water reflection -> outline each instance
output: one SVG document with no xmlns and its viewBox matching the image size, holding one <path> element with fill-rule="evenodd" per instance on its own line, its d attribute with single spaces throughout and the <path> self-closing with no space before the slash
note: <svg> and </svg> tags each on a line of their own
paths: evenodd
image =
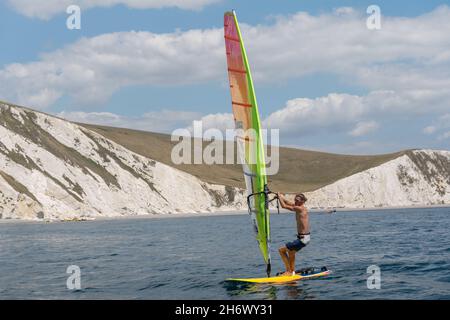
<svg viewBox="0 0 450 320">
<path fill-rule="evenodd" d="M 286 299 L 298 300 L 315 299 L 315 297 L 313 294 L 309 293 L 307 288 L 305 288 L 303 284 L 297 283 L 291 283 L 289 284 L 285 284 L 284 287 L 285 292 L 287 296 Z"/>
<path fill-rule="evenodd" d="M 308 292 L 308 288 L 305 288 L 303 284 L 296 282 L 280 284 L 260 284 L 226 281 L 223 284 L 229 297 L 238 299 L 244 297 L 254 299 L 274 300 L 281 299 L 299 300 L 312 299 L 316 299 L 315 295 Z"/>
</svg>

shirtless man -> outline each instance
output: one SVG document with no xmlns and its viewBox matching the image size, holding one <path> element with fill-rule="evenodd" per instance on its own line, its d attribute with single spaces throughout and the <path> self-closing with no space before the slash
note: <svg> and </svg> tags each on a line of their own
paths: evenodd
<svg viewBox="0 0 450 320">
<path fill-rule="evenodd" d="M 295 275 L 295 254 L 309 243 L 310 239 L 309 216 L 307 208 L 304 205 L 307 199 L 303 194 L 297 194 L 293 203 L 287 200 L 279 192 L 278 195 L 282 208 L 295 212 L 297 228 L 297 239 L 291 242 L 286 243 L 284 247 L 279 248 L 280 255 L 286 267 L 286 272 L 281 275 L 288 276 Z"/>
</svg>

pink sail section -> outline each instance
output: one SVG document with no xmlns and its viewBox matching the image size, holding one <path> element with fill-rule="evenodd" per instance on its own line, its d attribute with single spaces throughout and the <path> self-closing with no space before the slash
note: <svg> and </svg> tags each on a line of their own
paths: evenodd
<svg viewBox="0 0 450 320">
<path fill-rule="evenodd" d="M 245 65 L 238 32 L 233 13 L 226 13 L 224 17 L 224 33 L 226 49 L 226 54 L 228 66 L 228 70 L 233 112 L 236 125 L 236 129 L 241 129 L 246 130 L 252 127 L 252 109 L 253 105 L 249 93 L 249 85 L 247 76 L 247 72 Z"/>
</svg>

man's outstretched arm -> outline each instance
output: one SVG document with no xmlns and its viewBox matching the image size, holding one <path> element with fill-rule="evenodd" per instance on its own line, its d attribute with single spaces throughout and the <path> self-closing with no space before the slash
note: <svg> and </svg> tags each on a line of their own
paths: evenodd
<svg viewBox="0 0 450 320">
<path fill-rule="evenodd" d="M 291 202 L 285 199 L 284 196 L 279 193 L 277 193 L 277 195 L 279 199 L 281 207 L 288 210 L 292 211 L 296 211 L 294 209 L 294 203 Z"/>
</svg>

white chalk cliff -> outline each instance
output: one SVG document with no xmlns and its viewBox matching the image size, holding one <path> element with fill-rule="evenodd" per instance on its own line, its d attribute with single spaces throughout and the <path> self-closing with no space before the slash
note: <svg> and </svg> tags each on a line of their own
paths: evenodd
<svg viewBox="0 0 450 320">
<path fill-rule="evenodd" d="M 378 166 L 342 179 L 313 192 L 307 193 L 308 205 L 313 208 L 328 208 L 333 207 L 356 208 L 366 208 L 396 206 L 411 206 L 450 205 L 450 151 L 416 150 L 407 153 L 395 159 Z"/>
<path fill-rule="evenodd" d="M 180 213 L 188 213 L 243 209 L 245 204 L 244 192 L 240 189 L 205 183 L 194 176 L 134 153 L 94 132 L 76 124 L 45 114 L 7 104 L 0 103 L 0 219 L 65 219 L 86 217 L 138 215 Z"/>
</svg>

